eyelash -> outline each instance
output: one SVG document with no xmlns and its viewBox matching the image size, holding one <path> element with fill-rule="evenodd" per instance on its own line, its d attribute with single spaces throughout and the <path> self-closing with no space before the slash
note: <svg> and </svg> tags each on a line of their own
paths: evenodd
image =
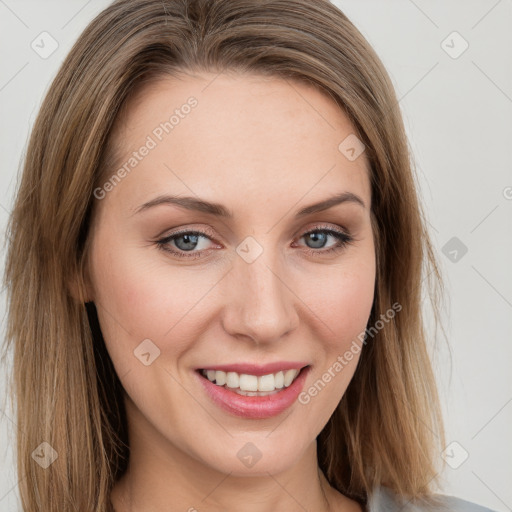
<svg viewBox="0 0 512 512">
<path fill-rule="evenodd" d="M 340 231 L 324 226 L 318 226 L 314 229 L 306 232 L 299 238 L 315 233 L 322 233 L 330 235 L 337 239 L 337 244 L 325 250 L 319 249 L 305 248 L 306 252 L 311 255 L 322 255 L 331 254 L 340 251 L 355 240 L 351 236 L 344 232 Z M 168 244 L 181 236 L 186 235 L 200 236 L 210 239 L 211 235 L 205 232 L 194 230 L 184 230 L 172 234 L 156 241 L 158 248 L 180 258 L 196 259 L 201 257 L 202 251 L 186 251 L 170 249 Z"/>
</svg>

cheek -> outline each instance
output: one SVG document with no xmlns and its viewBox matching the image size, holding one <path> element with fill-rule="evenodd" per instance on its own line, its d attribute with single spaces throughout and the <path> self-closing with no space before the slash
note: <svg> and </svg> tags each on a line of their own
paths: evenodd
<svg viewBox="0 0 512 512">
<path fill-rule="evenodd" d="M 331 267 L 316 276 L 315 293 L 310 292 L 307 302 L 318 317 L 313 337 L 317 356 L 316 367 L 299 399 L 300 403 L 306 406 L 315 420 L 312 424 L 312 435 L 316 435 L 328 419 L 341 399 L 352 378 L 364 347 L 362 341 L 374 299 L 375 275 L 375 259 L 372 250 L 345 259 L 337 271 Z"/>
<path fill-rule="evenodd" d="M 323 336 L 316 338 L 316 354 L 318 354 L 315 367 L 298 399 L 308 418 L 307 427 L 309 437 L 316 437 L 325 425 L 343 397 L 356 369 L 364 347 L 362 343 L 364 333 L 372 307 L 374 294 L 374 271 L 371 261 L 366 264 L 356 263 L 352 268 L 340 273 L 338 278 L 327 282 L 322 294 L 318 296 L 317 307 L 321 314 Z"/>
<path fill-rule="evenodd" d="M 315 277 L 304 282 L 302 291 L 299 296 L 304 297 L 304 301 L 318 317 L 318 332 L 323 334 L 322 339 L 326 349 L 330 352 L 343 350 L 345 345 L 349 344 L 365 329 L 371 310 L 374 298 L 375 280 L 375 259 L 373 251 L 373 246 L 369 244 L 368 250 L 362 251 L 349 255 L 338 264 L 318 268 L 315 272 Z M 315 282 L 315 286 L 310 285 Z"/>
<path fill-rule="evenodd" d="M 354 270 L 343 272 L 339 279 L 339 283 L 331 281 L 323 306 L 327 314 L 327 322 L 337 336 L 334 345 L 341 350 L 343 346 L 355 339 L 366 326 L 373 302 L 374 296 L 374 272 L 369 268 L 357 266 Z"/>
<path fill-rule="evenodd" d="M 114 360 L 121 364 L 133 362 L 133 351 L 144 339 L 150 339 L 159 347 L 164 338 L 171 337 L 181 329 L 183 319 L 193 313 L 194 307 L 214 284 L 212 276 L 203 274 L 201 279 L 198 273 L 174 269 L 165 261 L 165 255 L 155 255 L 156 248 L 132 246 L 120 237 L 117 239 L 113 237 L 98 237 L 97 250 L 91 252 L 91 262 L 94 297 L 105 342 Z M 182 336 L 176 336 L 177 343 L 172 343 L 171 348 L 175 356 L 184 348 L 179 342 Z M 115 249 L 122 246 L 122 250 Z"/>
</svg>

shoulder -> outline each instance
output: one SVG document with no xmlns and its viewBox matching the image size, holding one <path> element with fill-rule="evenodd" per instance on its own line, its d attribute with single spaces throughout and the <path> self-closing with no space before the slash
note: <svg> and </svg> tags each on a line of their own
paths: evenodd
<svg viewBox="0 0 512 512">
<path fill-rule="evenodd" d="M 450 496 L 435 494 L 432 503 L 425 504 L 408 502 L 403 501 L 388 488 L 382 486 L 374 489 L 370 495 L 368 501 L 368 512 L 444 512 L 495 512 L 490 509 L 462 499 Z"/>
</svg>

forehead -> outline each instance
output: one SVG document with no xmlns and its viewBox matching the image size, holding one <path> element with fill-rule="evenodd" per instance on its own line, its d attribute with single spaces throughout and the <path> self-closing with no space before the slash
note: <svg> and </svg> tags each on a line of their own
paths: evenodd
<svg viewBox="0 0 512 512">
<path fill-rule="evenodd" d="M 126 168 L 125 177 L 110 196 L 129 198 L 135 203 L 146 200 L 149 195 L 165 192 L 216 198 L 230 196 L 233 205 L 242 198 L 241 208 L 247 200 L 256 199 L 262 205 L 275 200 L 282 203 L 285 192 L 291 202 L 307 195 L 309 199 L 324 198 L 326 193 L 347 189 L 369 199 L 369 182 L 365 153 L 352 162 L 337 148 L 341 142 L 356 131 L 345 114 L 329 96 L 312 85 L 290 80 L 240 73 L 221 74 L 203 73 L 199 75 L 184 75 L 160 79 L 139 89 L 128 104 L 116 127 L 113 141 L 116 148 L 116 163 L 108 170 L 112 175 L 121 167 Z"/>
</svg>

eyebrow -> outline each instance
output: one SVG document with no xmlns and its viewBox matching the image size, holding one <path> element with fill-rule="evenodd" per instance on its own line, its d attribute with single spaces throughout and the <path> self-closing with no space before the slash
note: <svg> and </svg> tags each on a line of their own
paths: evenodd
<svg viewBox="0 0 512 512">
<path fill-rule="evenodd" d="M 211 215 L 228 219 L 232 219 L 234 216 L 231 210 L 220 204 L 193 197 L 185 196 L 161 195 L 143 204 L 136 209 L 134 213 L 139 213 L 160 205 L 175 205 L 189 210 L 203 212 Z M 343 192 L 316 203 L 308 206 L 298 211 L 296 215 L 297 218 L 329 209 L 339 204 L 346 203 L 354 203 L 366 208 L 364 201 L 358 196 L 350 192 Z"/>
</svg>

